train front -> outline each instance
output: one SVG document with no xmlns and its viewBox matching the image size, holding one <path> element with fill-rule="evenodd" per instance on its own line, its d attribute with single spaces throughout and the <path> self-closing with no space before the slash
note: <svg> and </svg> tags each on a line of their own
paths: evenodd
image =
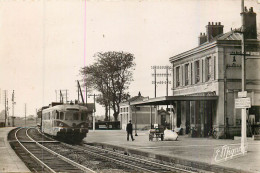
<svg viewBox="0 0 260 173">
<path fill-rule="evenodd" d="M 57 130 L 57 137 L 65 140 L 71 142 L 78 142 L 82 141 L 82 139 L 86 137 L 86 135 L 88 132 L 88 125 L 89 121 L 87 108 L 85 106 L 75 105 L 64 105 L 63 104 L 64 108 L 62 111 L 56 111 L 56 122 L 55 122 Z"/>
</svg>

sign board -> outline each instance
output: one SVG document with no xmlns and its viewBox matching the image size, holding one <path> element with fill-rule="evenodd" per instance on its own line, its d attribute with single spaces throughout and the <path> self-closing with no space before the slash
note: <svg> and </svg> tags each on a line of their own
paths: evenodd
<svg viewBox="0 0 260 173">
<path fill-rule="evenodd" d="M 252 56 L 259 56 L 260 54 L 259 52 L 245 52 L 251 55 Z"/>
<path fill-rule="evenodd" d="M 238 96 L 239 98 L 243 98 L 247 97 L 247 91 L 242 91 L 244 92 L 238 92 Z"/>
<path fill-rule="evenodd" d="M 235 108 L 237 109 L 250 108 L 251 106 L 251 101 L 249 97 L 245 98 L 241 98 L 235 99 Z"/>
</svg>

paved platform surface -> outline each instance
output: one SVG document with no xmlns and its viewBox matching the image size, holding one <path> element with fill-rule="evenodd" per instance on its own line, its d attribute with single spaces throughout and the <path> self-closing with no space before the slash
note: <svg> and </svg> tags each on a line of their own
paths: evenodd
<svg viewBox="0 0 260 173">
<path fill-rule="evenodd" d="M 9 143 L 7 140 L 7 133 L 13 129 L 13 127 L 3 127 L 5 128 L 0 128 L 0 172 L 30 172 L 30 170 L 26 167 L 24 163 L 16 154 L 9 144 Z"/>
<path fill-rule="evenodd" d="M 239 156 L 230 160 L 219 163 L 212 163 L 214 148 L 223 146 L 225 145 L 240 146 L 240 140 L 230 140 L 202 138 L 192 138 L 185 136 L 179 136 L 178 141 L 149 141 L 148 137 L 149 133 L 148 131 L 138 131 L 138 136 L 134 136 L 135 141 L 126 141 L 126 132 L 122 130 L 96 130 L 94 131 L 90 131 L 84 141 L 92 143 L 102 143 L 116 146 L 121 147 L 128 148 L 139 151 L 162 155 L 168 157 L 172 157 L 193 162 L 205 163 L 210 166 L 214 166 L 239 170 L 243 172 L 260 172 L 260 141 L 248 140 L 248 151 L 245 155 Z"/>
</svg>

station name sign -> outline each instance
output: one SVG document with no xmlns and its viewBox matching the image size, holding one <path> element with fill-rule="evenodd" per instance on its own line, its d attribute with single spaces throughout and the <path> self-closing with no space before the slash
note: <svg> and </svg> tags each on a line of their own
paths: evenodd
<svg viewBox="0 0 260 173">
<path fill-rule="evenodd" d="M 251 99 L 248 97 L 244 98 L 239 98 L 235 99 L 235 108 L 238 109 L 251 108 Z"/>
</svg>

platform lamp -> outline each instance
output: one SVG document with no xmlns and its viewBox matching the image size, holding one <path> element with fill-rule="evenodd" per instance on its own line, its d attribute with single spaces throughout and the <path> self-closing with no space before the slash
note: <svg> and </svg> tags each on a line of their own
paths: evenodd
<svg viewBox="0 0 260 173">
<path fill-rule="evenodd" d="M 241 62 L 242 60 L 241 66 L 242 70 L 242 82 L 241 80 L 242 86 L 242 92 L 246 91 L 246 56 L 250 56 L 250 54 L 247 54 L 245 48 L 245 33 L 248 31 L 246 31 L 244 14 L 245 10 L 244 4 L 244 0 L 241 0 L 241 16 L 242 24 L 241 28 L 237 29 L 236 29 L 232 32 L 236 33 L 240 33 L 242 37 L 241 38 L 241 52 L 233 52 L 229 55 L 237 55 L 241 56 Z M 242 119 L 241 126 L 241 150 L 243 154 L 246 152 L 245 148 L 246 142 L 247 144 L 246 127 L 246 108 L 242 108 L 241 111 L 241 121 Z"/>
<path fill-rule="evenodd" d="M 137 116 L 136 111 L 137 107 L 135 106 L 134 105 L 135 117 L 135 136 L 138 136 L 137 131 Z"/>
</svg>

